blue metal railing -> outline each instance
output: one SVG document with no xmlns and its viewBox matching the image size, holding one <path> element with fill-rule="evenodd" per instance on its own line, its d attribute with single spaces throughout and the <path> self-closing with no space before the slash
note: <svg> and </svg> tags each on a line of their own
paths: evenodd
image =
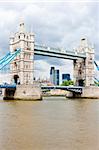
<svg viewBox="0 0 99 150">
<path fill-rule="evenodd" d="M 2 84 L 1 86 L 0 84 L 0 88 L 16 88 L 16 84 Z"/>
</svg>

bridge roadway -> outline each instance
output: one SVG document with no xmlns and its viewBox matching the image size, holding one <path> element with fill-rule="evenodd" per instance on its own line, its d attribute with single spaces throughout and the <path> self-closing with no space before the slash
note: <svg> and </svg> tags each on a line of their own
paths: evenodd
<svg viewBox="0 0 99 150">
<path fill-rule="evenodd" d="M 83 87 L 79 86 L 41 86 L 41 89 L 44 90 L 58 89 L 65 90 L 77 93 L 81 94 L 82 92 Z"/>
<path fill-rule="evenodd" d="M 47 56 L 52 57 L 60 58 L 65 59 L 75 60 L 79 58 L 87 59 L 86 58 L 86 53 L 79 53 L 75 51 L 69 51 L 62 49 L 58 48 L 46 47 L 48 46 L 35 45 L 34 48 L 34 54 L 39 55 Z"/>
<path fill-rule="evenodd" d="M 81 94 L 82 92 L 83 87 L 77 86 L 41 86 L 42 91 L 46 90 L 57 89 L 65 90 L 77 93 Z M 0 88 L 13 88 L 11 89 L 16 88 L 17 88 L 17 85 L 15 84 L 2 84 L 1 86 L 0 84 Z"/>
</svg>

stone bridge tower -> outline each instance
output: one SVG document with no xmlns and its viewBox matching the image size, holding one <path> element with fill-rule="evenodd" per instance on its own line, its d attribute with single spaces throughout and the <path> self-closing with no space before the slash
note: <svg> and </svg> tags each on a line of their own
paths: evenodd
<svg viewBox="0 0 99 150">
<path fill-rule="evenodd" d="M 94 49 L 88 44 L 87 39 L 83 38 L 82 40 L 81 38 L 81 42 L 79 48 L 78 47 L 77 52 L 84 53 L 86 54 L 86 59 L 82 59 L 74 60 L 74 79 L 75 85 L 80 86 L 89 86 L 94 85 Z"/>
<path fill-rule="evenodd" d="M 11 76 L 13 81 L 18 84 L 18 83 L 21 84 L 33 84 L 33 67 L 34 61 L 33 63 L 34 57 L 34 34 L 32 33 L 28 33 L 25 31 L 24 22 L 21 22 L 19 26 L 19 30 L 15 35 L 10 37 L 10 52 L 12 52 L 16 50 L 17 48 L 21 48 L 21 51 L 19 55 L 11 62 L 10 67 Z"/>
</svg>

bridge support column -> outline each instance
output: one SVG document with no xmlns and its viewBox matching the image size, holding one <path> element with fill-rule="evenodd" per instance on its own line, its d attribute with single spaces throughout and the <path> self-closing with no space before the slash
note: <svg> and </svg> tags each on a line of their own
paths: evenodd
<svg viewBox="0 0 99 150">
<path fill-rule="evenodd" d="M 6 88 L 3 96 L 3 99 L 7 100 L 11 100 L 15 99 L 16 100 L 42 100 L 42 95 L 40 86 L 37 84 L 30 84 L 32 85 L 28 84 L 30 85 L 17 85 L 17 88 Z"/>
<path fill-rule="evenodd" d="M 78 60 L 74 60 L 74 84 L 77 86 L 84 86 L 85 84 L 85 60 L 84 59 L 80 59 Z"/>
<path fill-rule="evenodd" d="M 87 47 L 86 52 L 87 50 L 86 55 L 85 68 L 85 84 L 86 86 L 90 86 L 94 85 L 94 75 L 95 77 L 94 68 L 94 53 L 93 49 L 88 49 Z"/>
<path fill-rule="evenodd" d="M 99 87 L 95 86 L 85 86 L 87 87 L 83 87 L 81 95 L 80 93 L 71 92 L 67 92 L 69 93 L 65 96 L 68 98 L 81 98 L 94 99 L 99 99 Z"/>
<path fill-rule="evenodd" d="M 78 47 L 77 52 L 82 53 L 86 53 L 86 59 L 82 59 L 74 60 L 74 84 L 78 86 L 89 86 L 94 85 L 94 49 L 89 46 L 91 45 L 88 45 L 87 40 L 88 39 L 81 39 L 81 43 L 79 49 Z"/>
<path fill-rule="evenodd" d="M 14 95 L 14 99 L 21 100 L 42 100 L 42 96 L 40 95 L 42 95 L 40 86 L 37 84 L 30 84 L 28 85 L 18 85 Z"/>
</svg>

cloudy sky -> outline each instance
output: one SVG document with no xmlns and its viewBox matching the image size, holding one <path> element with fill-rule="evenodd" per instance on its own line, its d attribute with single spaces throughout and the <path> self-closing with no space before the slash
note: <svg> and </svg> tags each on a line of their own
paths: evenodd
<svg viewBox="0 0 99 150">
<path fill-rule="evenodd" d="M 99 65 L 99 10 L 99 2 L 90 0 L 84 1 L 65 1 L 65 2 L 61 0 L 53 1 L 55 0 L 45 1 L 39 1 L 41 0 L 31 1 L 33 0 L 23 1 L 19 2 L 21 1 L 0 1 L 0 57 L 1 57 L 6 54 L 9 49 L 9 40 L 10 34 L 14 33 L 18 31 L 18 27 L 20 20 L 20 18 L 24 18 L 25 25 L 27 31 L 31 31 L 32 30 L 35 34 L 35 42 L 41 44 L 47 45 L 52 47 L 56 47 L 65 48 L 69 50 L 72 50 L 78 46 L 80 42 L 80 39 L 84 37 L 88 38 L 89 43 L 95 46 L 95 58 Z M 55 66 L 56 68 L 61 70 L 61 73 L 71 73 L 72 76 L 72 61 L 68 60 L 61 60 L 53 58 L 43 57 L 39 56 L 35 56 L 35 75 L 38 77 L 45 78 L 49 78 L 49 71 L 51 66 Z"/>
</svg>

